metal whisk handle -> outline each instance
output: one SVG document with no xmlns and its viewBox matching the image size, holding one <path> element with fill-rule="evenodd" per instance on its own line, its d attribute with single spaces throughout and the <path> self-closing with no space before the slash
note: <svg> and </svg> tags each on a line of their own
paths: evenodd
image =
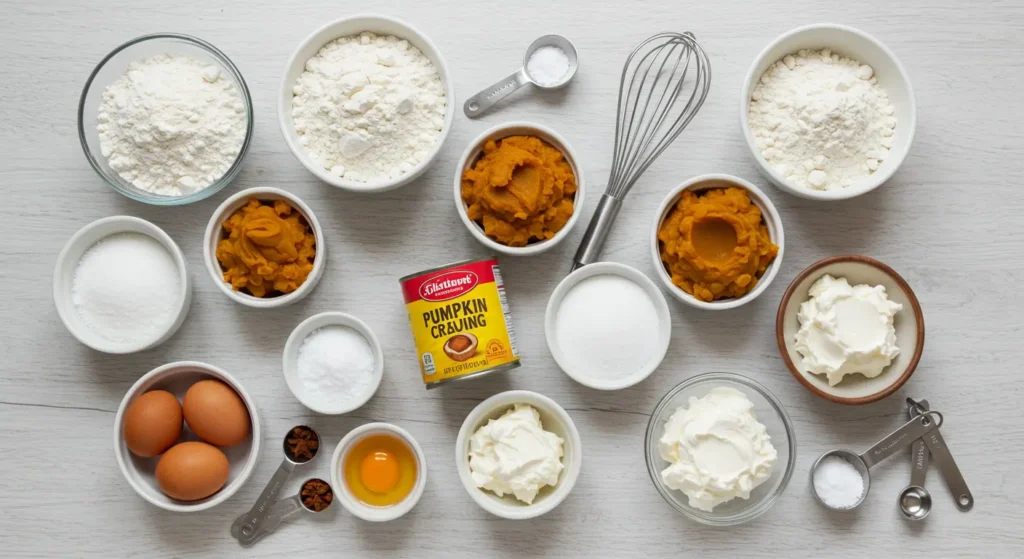
<svg viewBox="0 0 1024 559">
<path fill-rule="evenodd" d="M 579 268 L 597 261 L 611 230 L 612 224 L 622 205 L 622 200 L 604 193 L 601 198 L 574 257 L 574 261 L 571 272 Z"/>
</svg>

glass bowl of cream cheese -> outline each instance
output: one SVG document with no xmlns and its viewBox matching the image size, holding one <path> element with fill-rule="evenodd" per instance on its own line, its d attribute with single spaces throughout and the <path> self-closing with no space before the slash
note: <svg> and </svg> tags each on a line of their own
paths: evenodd
<svg viewBox="0 0 1024 559">
<path fill-rule="evenodd" d="M 645 451 L 647 468 L 655 487 L 669 505 L 692 520 L 708 525 L 729 526 L 749 521 L 767 511 L 780 497 L 789 483 L 795 465 L 796 447 L 795 433 L 790 420 L 779 400 L 762 385 L 742 375 L 716 372 L 696 376 L 672 388 L 659 402 L 651 415 L 646 432 Z"/>
</svg>

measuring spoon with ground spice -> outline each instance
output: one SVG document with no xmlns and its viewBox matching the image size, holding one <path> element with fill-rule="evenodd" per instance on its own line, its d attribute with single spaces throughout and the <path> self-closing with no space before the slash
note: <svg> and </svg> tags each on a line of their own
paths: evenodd
<svg viewBox="0 0 1024 559">
<path fill-rule="evenodd" d="M 290 429 L 284 438 L 283 447 L 285 458 L 251 509 L 236 519 L 231 528 L 231 534 L 243 545 L 252 545 L 260 536 L 261 528 L 270 515 L 278 495 L 296 466 L 310 462 L 318 453 L 320 438 L 310 426 L 300 425 Z"/>
<path fill-rule="evenodd" d="M 272 508 L 270 513 L 254 537 L 240 542 L 244 548 L 252 545 L 264 536 L 272 532 L 285 520 L 298 512 L 303 511 L 314 513 L 322 512 L 330 506 L 334 498 L 333 490 L 327 482 L 318 478 L 312 478 L 305 481 L 301 487 L 299 493 L 291 497 L 277 501 Z"/>
</svg>

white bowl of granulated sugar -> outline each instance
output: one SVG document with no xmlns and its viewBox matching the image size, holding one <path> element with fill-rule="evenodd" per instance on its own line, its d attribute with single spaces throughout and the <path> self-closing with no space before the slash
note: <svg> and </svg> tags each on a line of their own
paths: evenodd
<svg viewBox="0 0 1024 559">
<path fill-rule="evenodd" d="M 185 260 L 180 248 L 162 229 L 147 221 L 132 216 L 112 216 L 92 222 L 81 229 L 70 238 L 58 257 L 53 280 L 53 296 L 59 317 L 70 333 L 82 343 L 98 351 L 115 354 L 131 353 L 155 347 L 170 338 L 183 323 L 190 307 L 192 290 Z"/>
<path fill-rule="evenodd" d="M 354 316 L 341 312 L 324 312 L 306 319 L 296 327 L 286 342 L 283 357 L 283 369 L 286 382 L 293 395 L 305 406 L 315 412 L 331 415 L 343 414 L 359 408 L 375 394 L 383 375 L 384 357 L 382 347 L 377 337 L 366 323 Z"/>
<path fill-rule="evenodd" d="M 315 31 L 301 43 L 290 58 L 280 85 L 278 104 L 279 124 L 289 148 L 302 165 L 323 181 L 336 187 L 357 192 L 382 192 L 408 184 L 423 174 L 438 154 L 451 129 L 455 111 L 454 84 L 445 61 L 432 41 L 413 26 L 400 20 L 382 15 L 362 14 L 330 22 Z"/>
<path fill-rule="evenodd" d="M 851 198 L 870 192 L 890 179 L 907 156 L 914 137 L 916 125 L 916 103 L 910 80 L 901 63 L 887 47 L 869 34 L 851 27 L 835 24 L 814 24 L 791 30 L 771 42 L 756 58 L 747 73 L 739 103 L 741 127 L 752 156 L 761 174 L 779 188 L 798 197 L 821 200 L 838 200 Z"/>
</svg>

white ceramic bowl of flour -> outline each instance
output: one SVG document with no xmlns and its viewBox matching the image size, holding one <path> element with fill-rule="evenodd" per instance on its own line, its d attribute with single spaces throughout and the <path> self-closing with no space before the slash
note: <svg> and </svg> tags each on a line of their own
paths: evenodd
<svg viewBox="0 0 1024 559">
<path fill-rule="evenodd" d="M 378 388 L 383 376 L 384 354 L 379 340 L 366 323 L 354 316 L 341 312 L 324 312 L 306 319 L 295 328 L 286 342 L 283 355 L 283 370 L 285 379 L 290 391 L 304 406 L 318 413 L 333 415 L 347 413 L 360 407 L 370 400 Z M 347 382 L 355 379 L 322 379 L 307 382 L 300 373 L 299 368 L 300 353 L 303 349 L 304 342 L 315 332 L 323 328 L 342 327 L 350 329 L 361 335 L 367 344 L 366 350 L 373 354 L 374 366 L 367 383 L 360 380 Z M 345 385 L 359 384 L 357 393 L 346 393 L 334 394 L 333 392 Z M 317 383 L 333 386 L 330 390 L 319 391 L 315 389 Z M 338 362 L 344 361 L 345 356 L 339 356 Z M 335 357 L 329 353 L 325 356 L 329 359 Z"/>
<path fill-rule="evenodd" d="M 873 190 L 890 179 L 909 153 L 916 129 L 916 102 L 909 77 L 899 60 L 885 45 L 867 33 L 851 27 L 835 24 L 813 24 L 791 30 L 771 42 L 756 58 L 748 71 L 741 93 L 739 105 L 741 128 L 752 156 L 761 174 L 779 188 L 798 197 L 821 200 L 838 200 L 852 198 Z M 889 153 L 874 172 L 851 186 L 826 190 L 817 190 L 795 184 L 777 171 L 761 154 L 749 123 L 748 110 L 752 92 L 764 72 L 775 62 L 802 49 L 819 49 L 828 48 L 841 56 L 854 59 L 873 68 L 878 84 L 886 91 L 897 121 Z"/>
<path fill-rule="evenodd" d="M 53 296 L 59 317 L 70 333 L 82 343 L 98 351 L 115 354 L 127 354 L 152 348 L 169 339 L 183 323 L 190 307 L 192 296 L 192 287 L 183 253 L 170 236 L 154 224 L 136 217 L 126 216 L 111 216 L 90 223 L 73 235 L 58 256 L 53 279 Z M 76 270 L 84 255 L 99 242 L 112 236 L 122 234 L 142 234 L 154 240 L 167 251 L 173 263 L 172 271 L 176 276 L 179 293 L 175 295 L 169 315 L 161 317 L 162 325 L 153 330 L 150 335 L 125 341 L 115 341 L 99 332 L 96 325 L 90 325 L 76 306 L 73 296 Z M 139 306 L 144 305 L 146 301 L 135 301 Z"/>
<path fill-rule="evenodd" d="M 549 350 L 561 369 L 580 384 L 599 390 L 618 390 L 632 386 L 644 380 L 659 366 L 667 351 L 671 338 L 671 319 L 667 302 L 658 286 L 644 274 L 629 266 L 613 262 L 599 262 L 579 268 L 562 280 L 551 295 L 545 313 L 545 337 Z"/>
<path fill-rule="evenodd" d="M 423 174 L 438 154 L 451 129 L 456 109 L 455 105 L 454 82 L 443 57 L 432 41 L 412 25 L 395 18 L 374 14 L 362 14 L 336 20 L 321 27 L 300 43 L 289 59 L 279 88 L 278 113 L 280 128 L 290 149 L 302 165 L 324 182 L 336 187 L 356 192 L 378 192 L 391 190 L 410 183 Z M 421 51 L 431 62 L 436 69 L 446 94 L 446 105 L 442 127 L 432 146 L 424 146 L 427 153 L 420 162 L 403 174 L 394 178 L 385 177 L 369 182 L 353 181 L 333 174 L 312 158 L 310 152 L 302 144 L 293 119 L 293 89 L 308 60 L 316 55 L 325 45 L 338 38 L 358 35 L 363 32 L 371 32 L 380 35 L 392 35 L 406 40 Z"/>
</svg>

